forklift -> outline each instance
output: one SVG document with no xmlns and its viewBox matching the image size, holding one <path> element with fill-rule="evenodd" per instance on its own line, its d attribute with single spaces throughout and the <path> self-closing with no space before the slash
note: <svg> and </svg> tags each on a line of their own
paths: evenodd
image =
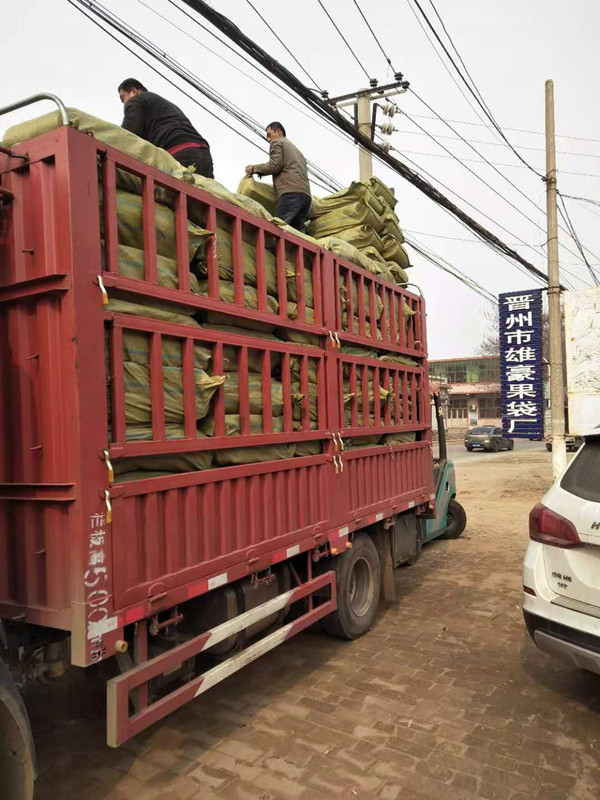
<svg viewBox="0 0 600 800">
<path fill-rule="evenodd" d="M 440 401 L 440 388 L 438 384 L 431 384 L 432 393 L 438 434 L 438 456 L 434 460 L 435 502 L 436 513 L 434 518 L 426 519 L 423 544 L 436 538 L 453 539 L 459 538 L 465 529 L 467 521 L 466 513 L 463 507 L 456 499 L 457 490 L 454 466 L 447 456 L 447 449 L 445 423 Z"/>
</svg>

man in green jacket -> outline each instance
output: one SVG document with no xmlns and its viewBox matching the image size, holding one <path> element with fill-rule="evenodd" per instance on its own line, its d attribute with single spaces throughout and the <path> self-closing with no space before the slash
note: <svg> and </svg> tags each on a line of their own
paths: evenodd
<svg viewBox="0 0 600 800">
<path fill-rule="evenodd" d="M 266 127 L 267 138 L 270 144 L 269 161 L 262 164 L 246 166 L 246 176 L 251 177 L 254 173 L 260 176 L 272 175 L 277 200 L 276 215 L 290 225 L 302 231 L 310 210 L 311 200 L 311 193 L 307 170 L 306 159 L 298 148 L 287 139 L 284 127 L 280 122 L 274 121 Z"/>
</svg>

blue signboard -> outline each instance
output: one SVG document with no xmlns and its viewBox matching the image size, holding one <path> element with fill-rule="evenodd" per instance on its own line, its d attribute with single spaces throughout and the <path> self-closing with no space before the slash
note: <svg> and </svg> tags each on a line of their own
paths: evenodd
<svg viewBox="0 0 600 800">
<path fill-rule="evenodd" d="M 499 317 L 501 404 L 503 434 L 512 438 L 542 439 L 544 431 L 544 412 L 542 358 L 542 289 L 537 289 L 526 292 L 499 294 Z"/>
</svg>

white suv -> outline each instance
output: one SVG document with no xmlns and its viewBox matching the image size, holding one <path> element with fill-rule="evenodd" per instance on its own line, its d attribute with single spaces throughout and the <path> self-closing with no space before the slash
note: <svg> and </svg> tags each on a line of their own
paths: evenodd
<svg viewBox="0 0 600 800">
<path fill-rule="evenodd" d="M 584 443 L 567 469 L 530 514 L 529 522 L 530 542 L 526 553 L 523 570 L 524 603 L 523 612 L 528 631 L 537 646 L 547 653 L 570 660 L 575 666 L 600 674 L 600 434 L 584 437 Z"/>
</svg>

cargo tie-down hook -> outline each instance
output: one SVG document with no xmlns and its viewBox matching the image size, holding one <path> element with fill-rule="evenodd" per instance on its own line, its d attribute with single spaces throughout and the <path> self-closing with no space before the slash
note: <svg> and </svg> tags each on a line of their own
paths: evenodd
<svg viewBox="0 0 600 800">
<path fill-rule="evenodd" d="M 104 492 L 105 501 L 107 510 L 106 517 L 106 523 L 109 524 L 112 522 L 112 505 L 110 496 L 110 492 L 107 488 Z"/>
<path fill-rule="evenodd" d="M 103 453 L 105 461 L 107 466 L 108 472 L 108 477 L 109 483 L 114 483 L 114 469 L 111 461 L 109 451 L 104 449 Z"/>
<path fill-rule="evenodd" d="M 98 281 L 98 285 L 102 293 L 102 303 L 104 306 L 108 305 L 109 300 L 107 291 L 104 284 L 102 276 L 98 275 L 97 277 Z"/>
</svg>

